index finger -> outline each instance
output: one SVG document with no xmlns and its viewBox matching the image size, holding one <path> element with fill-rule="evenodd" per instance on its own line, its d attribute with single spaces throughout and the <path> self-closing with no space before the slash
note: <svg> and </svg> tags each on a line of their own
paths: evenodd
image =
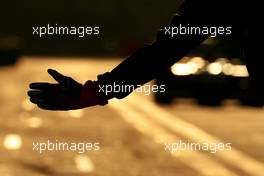
<svg viewBox="0 0 264 176">
<path fill-rule="evenodd" d="M 43 82 L 36 82 L 34 83 L 30 83 L 29 87 L 31 88 L 29 89 L 47 89 L 53 86 L 54 86 L 54 84 Z"/>
</svg>

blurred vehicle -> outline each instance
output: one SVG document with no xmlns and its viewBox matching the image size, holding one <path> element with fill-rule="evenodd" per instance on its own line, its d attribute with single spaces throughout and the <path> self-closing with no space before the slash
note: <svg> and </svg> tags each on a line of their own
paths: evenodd
<svg viewBox="0 0 264 176">
<path fill-rule="evenodd" d="M 247 68 L 242 59 L 242 47 L 238 47 L 233 43 L 231 41 L 211 38 L 192 51 L 191 53 L 176 63 L 165 73 L 159 76 L 155 81 L 157 85 L 166 85 L 166 90 L 164 93 L 158 92 L 154 94 L 155 100 L 157 103 L 167 104 L 171 103 L 174 99 L 181 98 L 193 98 L 197 99 L 198 103 L 206 105 L 220 105 L 223 99 L 239 99 L 243 104 L 250 105 L 262 105 L 261 100 L 258 100 L 254 94 L 250 89 L 249 75 Z"/>
<path fill-rule="evenodd" d="M 10 65 L 15 64 L 18 59 L 20 55 L 20 51 L 21 43 L 19 38 L 15 36 L 6 36 L 4 37 L 0 37 L 0 66 L 3 65 Z"/>
</svg>

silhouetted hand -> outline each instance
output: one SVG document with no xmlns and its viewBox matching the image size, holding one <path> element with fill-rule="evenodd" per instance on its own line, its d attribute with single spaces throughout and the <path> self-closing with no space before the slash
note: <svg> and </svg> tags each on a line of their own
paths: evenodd
<svg viewBox="0 0 264 176">
<path fill-rule="evenodd" d="M 30 101 L 35 104 L 39 107 L 43 109 L 50 110 L 70 110 L 79 109 L 91 106 L 98 105 L 104 105 L 108 103 L 107 99 L 101 95 L 98 91 L 98 85 L 96 81 L 88 81 L 83 85 L 71 78 L 63 75 L 54 70 L 50 69 L 49 68 L 48 73 L 59 83 L 55 84 L 44 82 L 30 83 L 30 89 L 34 89 L 27 92 L 30 97 Z"/>
</svg>

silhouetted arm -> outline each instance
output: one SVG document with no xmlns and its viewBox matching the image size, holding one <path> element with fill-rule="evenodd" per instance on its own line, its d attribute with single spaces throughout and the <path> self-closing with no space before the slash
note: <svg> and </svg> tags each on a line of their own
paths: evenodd
<svg viewBox="0 0 264 176">
<path fill-rule="evenodd" d="M 179 35 L 172 37 L 168 34 L 169 33 L 165 34 L 165 30 L 161 30 L 157 36 L 157 40 L 151 44 L 147 44 L 143 46 L 137 50 L 130 56 L 110 72 L 98 76 L 98 80 L 100 85 L 111 85 L 115 84 L 126 85 L 142 85 L 155 78 L 161 73 L 162 73 L 169 69 L 175 62 L 179 60 L 187 54 L 196 46 L 209 37 L 206 35 Z M 171 27 L 175 26 L 179 26 L 179 24 L 191 24 L 183 17 L 176 15 L 169 26 Z M 122 98 L 128 95 L 131 92 L 114 92 L 106 95 L 108 99 L 115 97 L 118 98 Z"/>
<path fill-rule="evenodd" d="M 135 85 L 142 85 L 155 78 L 161 73 L 169 69 L 172 65 L 190 52 L 193 48 L 201 43 L 210 36 L 208 35 L 179 35 L 172 37 L 165 35 L 164 31 L 160 31 L 157 36 L 157 40 L 151 44 L 147 44 L 138 49 L 130 56 L 110 72 L 98 76 L 99 85 L 112 85 L 114 81 L 116 84 Z M 240 2 L 228 0 L 218 0 L 214 1 L 208 0 L 185 0 L 179 8 L 179 14 L 174 17 L 170 25 L 170 27 L 182 25 L 189 26 L 198 26 L 202 27 L 207 26 L 207 27 L 214 26 L 231 26 L 237 30 L 247 27 L 244 25 L 248 22 L 249 16 L 245 12 L 248 7 L 246 2 Z M 131 92 L 122 92 L 116 93 L 107 94 L 108 99 L 115 97 L 120 99 L 126 96 Z"/>
</svg>

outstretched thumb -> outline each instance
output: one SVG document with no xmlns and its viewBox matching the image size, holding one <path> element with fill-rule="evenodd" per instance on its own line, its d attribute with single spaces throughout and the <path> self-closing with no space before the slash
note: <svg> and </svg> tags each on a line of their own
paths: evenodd
<svg viewBox="0 0 264 176">
<path fill-rule="evenodd" d="M 48 69 L 48 73 L 59 83 L 63 83 L 64 82 L 66 77 L 55 70 L 51 69 Z"/>
</svg>

